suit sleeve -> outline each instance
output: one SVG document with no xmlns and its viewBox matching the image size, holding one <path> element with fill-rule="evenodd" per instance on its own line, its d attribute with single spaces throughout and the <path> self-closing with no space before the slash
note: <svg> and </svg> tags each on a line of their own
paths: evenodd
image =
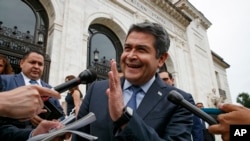
<svg viewBox="0 0 250 141">
<path fill-rule="evenodd" d="M 89 110 L 88 109 L 91 97 L 90 91 L 91 91 L 90 89 L 93 89 L 93 83 L 92 86 L 90 86 L 89 90 L 87 90 L 87 93 L 84 98 L 80 107 L 80 109 L 76 119 L 79 119 L 83 117 L 89 113 Z M 86 133 L 88 133 L 89 135 L 90 131 L 90 125 L 87 125 L 83 127 L 78 129 L 78 131 Z M 74 134 L 72 136 L 72 140 L 70 141 L 76 141 L 80 140 L 83 141 L 87 141 L 89 140 L 80 137 Z"/>
<path fill-rule="evenodd" d="M 162 134 L 158 134 L 153 128 L 148 125 L 135 113 L 128 123 L 127 125 L 116 137 L 118 140 L 127 141 L 134 139 L 136 140 L 151 141 L 191 141 L 191 131 L 193 123 L 193 118 L 192 120 L 193 115 L 192 113 L 188 111 L 184 108 L 180 106 L 176 106 L 176 109 L 173 113 L 173 114 L 165 128 L 163 133 Z M 187 101 L 193 101 L 192 96 L 190 95 L 185 98 L 189 100 Z"/>
<path fill-rule="evenodd" d="M 6 91 L 5 88 L 5 82 L 3 78 L 1 78 L 5 75 L 0 75 L 0 92 Z"/>
<path fill-rule="evenodd" d="M 12 125 L 0 125 L 0 139 L 4 141 L 25 141 L 29 138 L 30 132 L 31 134 L 32 129 L 23 129 L 16 127 Z"/>
</svg>

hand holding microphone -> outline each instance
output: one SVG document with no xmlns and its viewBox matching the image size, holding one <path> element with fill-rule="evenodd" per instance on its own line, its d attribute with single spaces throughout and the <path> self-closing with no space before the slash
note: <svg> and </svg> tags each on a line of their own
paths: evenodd
<svg viewBox="0 0 250 141">
<path fill-rule="evenodd" d="M 56 91 L 60 93 L 65 92 L 67 90 L 80 84 L 87 84 L 92 82 L 96 80 L 97 76 L 95 72 L 93 70 L 87 69 L 85 70 L 79 74 L 79 76 L 74 79 L 71 80 L 61 84 L 53 88 Z"/>
<path fill-rule="evenodd" d="M 93 82 L 97 77 L 96 73 L 92 70 L 87 69 L 80 73 L 79 76 L 74 79 L 71 80 L 61 84 L 53 88 L 52 89 L 60 93 L 61 93 L 67 90 L 80 84 L 87 84 Z M 53 119 L 57 119 L 64 115 L 63 114 L 60 110 L 58 110 L 56 106 L 48 100 L 44 101 L 44 107 L 47 111 L 48 112 L 39 114 L 40 117 L 44 119 L 52 120 Z"/>
</svg>

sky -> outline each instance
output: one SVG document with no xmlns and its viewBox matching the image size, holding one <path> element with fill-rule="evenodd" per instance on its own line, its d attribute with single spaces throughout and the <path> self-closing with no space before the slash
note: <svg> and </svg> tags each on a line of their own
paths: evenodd
<svg viewBox="0 0 250 141">
<path fill-rule="evenodd" d="M 239 93 L 245 92 L 250 94 L 250 32 L 250 15 L 249 17 L 250 10 L 249 6 L 250 2 L 249 0 L 242 0 L 238 1 L 234 0 L 189 0 L 189 2 L 205 16 L 212 24 L 208 30 L 208 37 L 210 48 L 227 62 L 231 66 L 227 70 L 227 76 L 231 95 L 233 103 L 236 103 L 236 99 Z"/>
</svg>

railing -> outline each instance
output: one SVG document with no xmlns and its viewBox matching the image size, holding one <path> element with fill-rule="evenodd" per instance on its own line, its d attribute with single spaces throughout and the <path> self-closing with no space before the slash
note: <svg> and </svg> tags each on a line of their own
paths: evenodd
<svg viewBox="0 0 250 141">
<path fill-rule="evenodd" d="M 37 44 L 32 44 L 32 43 L 16 39 L 17 38 L 13 38 L 0 34 L 0 47 L 3 49 L 11 51 L 11 52 L 24 53 L 31 50 L 35 50 L 43 52 L 44 48 L 43 46 L 35 45 Z"/>
<path fill-rule="evenodd" d="M 13 68 L 15 73 L 19 73 L 21 70 L 19 64 L 20 60 L 23 56 L 24 53 L 34 50 L 35 51 L 40 51 L 43 55 L 44 53 L 45 65 L 44 72 L 42 78 L 43 80 L 47 82 L 49 77 L 50 59 L 51 58 L 47 55 L 46 54 L 46 49 L 44 44 L 39 42 L 36 43 L 34 36 L 31 35 L 29 31 L 28 31 L 25 33 L 17 30 L 19 29 L 15 26 L 14 28 L 10 28 L 3 26 L 1 20 L 0 22 L 0 53 L 7 56 Z"/>
<path fill-rule="evenodd" d="M 97 80 L 101 80 L 109 78 L 108 77 L 108 73 L 110 70 L 110 60 L 106 59 L 105 58 L 104 56 L 100 61 L 93 61 L 92 64 L 94 65 L 89 67 L 89 68 L 94 70 L 97 74 Z M 120 69 L 120 65 L 118 63 L 117 66 L 118 70 Z"/>
</svg>

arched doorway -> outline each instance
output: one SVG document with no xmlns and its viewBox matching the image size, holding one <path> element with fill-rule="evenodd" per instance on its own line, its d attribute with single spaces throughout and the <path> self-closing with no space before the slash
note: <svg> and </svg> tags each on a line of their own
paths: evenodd
<svg viewBox="0 0 250 141">
<path fill-rule="evenodd" d="M 46 53 L 47 34 L 48 28 L 48 17 L 46 12 L 44 8 L 39 1 L 29 0 L 1 0 L 0 3 L 0 49 L 1 47 L 0 53 L 7 56 L 16 74 L 21 71 L 19 66 L 19 62 L 22 57 L 24 53 L 30 50 L 36 50 L 42 52 L 45 57 L 45 65 L 44 72 L 42 78 L 44 81 L 48 81 L 49 73 L 50 61 L 50 57 Z"/>
<path fill-rule="evenodd" d="M 114 59 L 118 62 L 118 66 L 117 66 L 119 69 L 119 63 L 121 54 L 123 49 L 120 41 L 113 31 L 107 27 L 101 24 L 91 24 L 89 28 L 90 39 L 88 45 L 88 67 L 94 69 L 97 73 L 97 78 L 98 80 L 107 79 L 109 75 L 107 75 L 110 70 L 110 59 Z"/>
</svg>

